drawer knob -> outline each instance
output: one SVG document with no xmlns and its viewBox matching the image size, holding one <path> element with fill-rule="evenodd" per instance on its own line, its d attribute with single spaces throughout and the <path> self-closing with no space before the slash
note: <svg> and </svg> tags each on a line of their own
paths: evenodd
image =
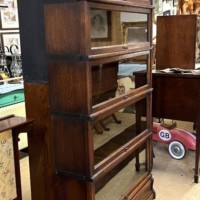
<svg viewBox="0 0 200 200">
<path fill-rule="evenodd" d="M 127 147 L 125 147 L 125 152 L 127 152 L 129 148 Z"/>
</svg>

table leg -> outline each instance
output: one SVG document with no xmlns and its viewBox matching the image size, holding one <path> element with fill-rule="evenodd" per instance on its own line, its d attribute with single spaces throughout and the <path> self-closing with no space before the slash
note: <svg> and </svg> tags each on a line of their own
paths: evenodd
<svg viewBox="0 0 200 200">
<path fill-rule="evenodd" d="M 194 178 L 194 182 L 197 183 L 199 182 L 199 164 L 200 148 L 200 123 L 198 118 L 196 129 L 196 146 L 195 161 L 195 171 Z"/>
<path fill-rule="evenodd" d="M 22 196 L 21 183 L 20 165 L 19 153 L 18 144 L 19 139 L 18 137 L 18 133 L 14 130 L 12 130 L 13 147 L 14 160 L 15 172 L 16 186 L 17 196 L 17 200 L 22 200 Z"/>
</svg>

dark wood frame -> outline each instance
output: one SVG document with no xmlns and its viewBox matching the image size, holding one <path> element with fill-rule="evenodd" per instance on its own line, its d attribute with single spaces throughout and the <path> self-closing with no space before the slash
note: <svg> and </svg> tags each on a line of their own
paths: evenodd
<svg viewBox="0 0 200 200">
<path fill-rule="evenodd" d="M 95 42 L 100 41 L 107 41 L 111 40 L 111 20 L 112 22 L 111 17 L 111 11 L 102 10 L 106 12 L 107 16 L 107 26 L 106 24 L 107 28 L 107 32 L 108 30 L 107 37 L 102 37 L 92 38 L 92 32 L 91 35 L 91 40 Z M 91 23 L 91 27 L 92 29 L 92 25 Z M 93 10 L 92 8 L 91 12 Z"/>
</svg>

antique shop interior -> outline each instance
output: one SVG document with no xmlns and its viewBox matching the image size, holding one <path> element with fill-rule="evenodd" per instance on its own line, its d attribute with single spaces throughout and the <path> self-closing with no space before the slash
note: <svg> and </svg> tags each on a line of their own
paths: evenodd
<svg viewBox="0 0 200 200">
<path fill-rule="evenodd" d="M 200 148 L 200 112 L 198 104 L 200 100 L 200 16 L 200 0 L 62 0 L 0 0 L 0 200 L 128 200 L 200 200 L 199 166 Z"/>
</svg>

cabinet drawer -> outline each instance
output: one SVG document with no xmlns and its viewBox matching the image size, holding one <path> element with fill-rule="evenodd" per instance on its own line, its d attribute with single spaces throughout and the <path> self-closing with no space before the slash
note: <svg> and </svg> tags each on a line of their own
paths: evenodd
<svg viewBox="0 0 200 200">
<path fill-rule="evenodd" d="M 24 101 L 24 90 L 22 89 L 20 90 L 18 90 L 3 94 L 0 95 L 0 107 L 11 105 L 17 103 Z"/>
<path fill-rule="evenodd" d="M 135 187 L 131 190 L 124 196 L 126 197 L 121 199 L 124 200 L 122 199 L 132 200 L 140 200 L 138 199 L 150 200 L 154 199 L 154 190 L 152 188 L 153 181 L 151 177 L 151 175 L 148 175 L 147 177 L 143 179 L 140 183 L 137 184 L 137 187 Z"/>
</svg>

